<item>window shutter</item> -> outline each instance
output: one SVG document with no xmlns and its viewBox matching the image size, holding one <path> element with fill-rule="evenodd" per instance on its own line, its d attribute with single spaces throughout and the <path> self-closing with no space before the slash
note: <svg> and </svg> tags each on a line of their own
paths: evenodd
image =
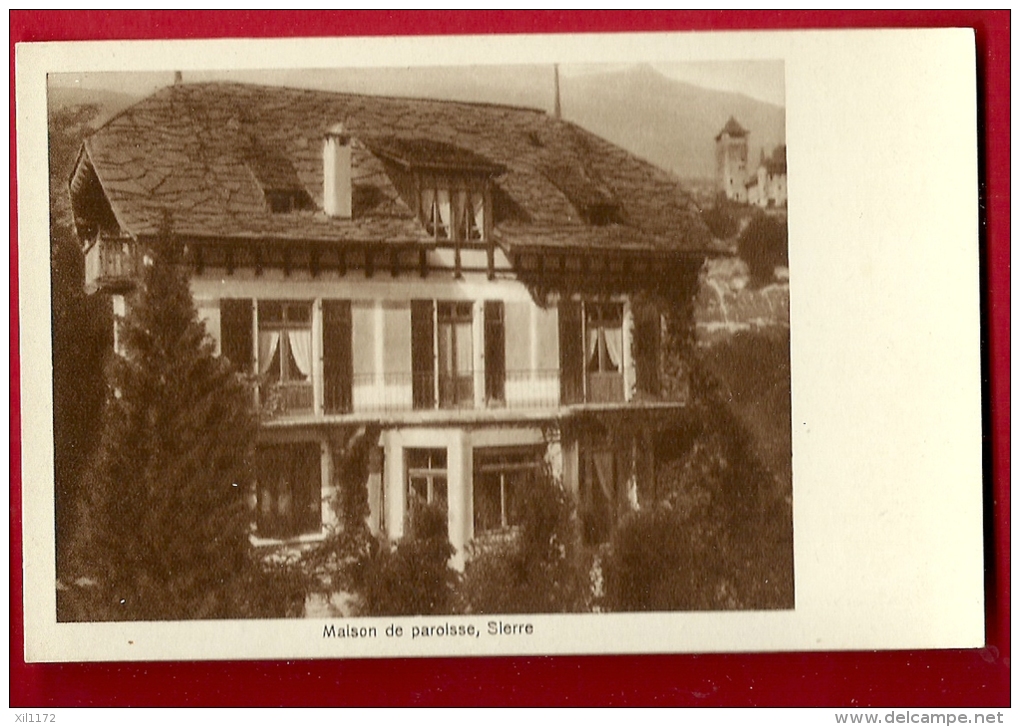
<svg viewBox="0 0 1020 727">
<path fill-rule="evenodd" d="M 252 373 L 254 366 L 253 321 L 253 303 L 251 299 L 221 299 L 220 305 L 221 351 L 223 356 L 229 360 L 240 373 Z"/>
<path fill-rule="evenodd" d="M 633 309 L 634 319 L 634 336 L 633 351 L 636 374 L 636 385 L 639 392 L 655 397 L 660 395 L 660 317 L 653 305 L 635 305 Z"/>
<path fill-rule="evenodd" d="M 351 302 L 347 300 L 323 300 L 323 360 L 324 408 L 327 413 L 339 413 L 350 412 L 352 408 L 353 360 L 352 335 L 352 317 Z"/>
<path fill-rule="evenodd" d="M 485 396 L 487 401 L 504 401 L 506 362 L 504 316 L 504 306 L 502 301 L 486 301 L 484 305 L 484 346 L 485 368 Z"/>
<path fill-rule="evenodd" d="M 581 303 L 576 301 L 562 300 L 559 304 L 559 336 L 560 370 L 561 403 L 566 404 L 580 403 L 583 399 L 584 351 L 583 347 L 581 323 Z"/>
<path fill-rule="evenodd" d="M 434 325 L 433 301 L 412 300 L 411 306 L 412 350 L 412 378 L 413 406 L 417 409 L 435 408 L 435 388 Z"/>
</svg>

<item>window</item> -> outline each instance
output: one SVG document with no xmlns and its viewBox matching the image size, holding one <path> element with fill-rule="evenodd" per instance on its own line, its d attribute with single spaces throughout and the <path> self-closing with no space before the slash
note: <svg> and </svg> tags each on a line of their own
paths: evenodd
<svg viewBox="0 0 1020 727">
<path fill-rule="evenodd" d="M 447 453 L 445 449 L 405 449 L 407 473 L 407 490 L 409 509 L 416 502 L 420 504 L 436 504 L 445 506 L 447 499 Z"/>
<path fill-rule="evenodd" d="M 472 307 L 471 302 L 439 302 L 437 306 L 438 345 L 438 373 L 440 405 L 446 407 L 453 407 L 473 404 L 474 394 L 473 378 Z"/>
<path fill-rule="evenodd" d="M 474 529 L 475 534 L 513 527 L 520 523 L 520 504 L 525 494 L 525 488 L 534 483 L 541 467 L 541 449 L 526 447 L 509 449 L 478 449 L 474 455 L 473 494 Z"/>
<path fill-rule="evenodd" d="M 485 394 L 486 402 L 505 402 L 506 357 L 505 342 L 505 318 L 504 305 L 502 301 L 486 301 L 484 305 L 484 330 Z"/>
<path fill-rule="evenodd" d="M 313 532 L 319 532 L 321 528 L 321 457 L 318 444 L 314 443 L 259 446 L 256 455 L 256 525 L 258 534 L 263 537 L 274 538 L 292 537 Z"/>
<path fill-rule="evenodd" d="M 586 352 L 587 368 L 590 373 L 616 373 L 622 370 L 622 304 L 586 304 L 587 339 Z"/>
<path fill-rule="evenodd" d="M 261 392 L 262 406 L 272 411 L 288 412 L 313 409 L 312 373 L 311 304 L 304 302 L 258 301 L 258 370 L 265 384 Z"/>
<path fill-rule="evenodd" d="M 469 180 L 452 180 L 441 177 L 422 177 L 420 182 L 419 203 L 419 215 L 428 233 L 438 240 L 479 241 L 485 239 L 486 211 L 485 196 L 482 182 L 473 183 Z"/>
<path fill-rule="evenodd" d="M 567 300 L 561 301 L 559 309 L 561 384 L 561 400 L 567 404 L 583 402 L 602 403 L 624 401 L 623 368 L 623 304 L 617 303 L 577 302 Z"/>
</svg>

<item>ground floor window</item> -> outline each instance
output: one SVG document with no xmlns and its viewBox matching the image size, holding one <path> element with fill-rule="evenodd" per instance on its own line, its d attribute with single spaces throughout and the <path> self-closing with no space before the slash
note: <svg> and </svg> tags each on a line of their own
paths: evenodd
<svg viewBox="0 0 1020 727">
<path fill-rule="evenodd" d="M 542 466 L 542 454 L 539 448 L 523 447 L 515 448 L 478 449 L 474 452 L 473 475 L 473 498 L 474 530 L 476 534 L 513 527 L 520 523 L 520 505 L 526 488 L 534 482 Z"/>
<path fill-rule="evenodd" d="M 321 531 L 321 458 L 319 445 L 315 443 L 293 443 L 261 446 L 257 450 L 256 522 L 257 532 L 262 537 L 281 538 Z"/>
<path fill-rule="evenodd" d="M 445 449 L 406 449 L 406 455 L 408 498 L 409 506 L 416 504 L 440 504 L 445 507 L 447 500 L 447 453 Z"/>
</svg>

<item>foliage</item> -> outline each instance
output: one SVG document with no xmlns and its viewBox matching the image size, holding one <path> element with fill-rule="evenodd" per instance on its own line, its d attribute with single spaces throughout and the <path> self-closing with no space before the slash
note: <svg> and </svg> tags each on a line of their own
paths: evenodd
<svg viewBox="0 0 1020 727">
<path fill-rule="evenodd" d="M 337 432 L 332 443 L 334 482 L 334 496 L 331 502 L 337 525 L 330 528 L 326 538 L 316 547 L 304 554 L 301 564 L 310 581 L 310 588 L 328 594 L 341 590 L 356 592 L 363 590 L 370 565 L 379 555 L 379 543 L 370 531 L 367 522 L 369 511 L 366 483 L 373 444 L 378 438 L 378 429 L 374 427 L 360 427 L 351 432 Z"/>
<path fill-rule="evenodd" d="M 460 589 L 463 610 L 470 613 L 557 613 L 583 610 L 588 594 L 586 575 L 579 561 L 577 530 L 572 499 L 559 482 L 547 472 L 530 480 L 521 495 L 521 524 L 515 536 L 486 546 L 476 543 Z"/>
<path fill-rule="evenodd" d="M 713 236 L 720 240 L 727 240 L 737 234 L 739 230 L 739 218 L 732 212 L 731 203 L 721 194 L 711 208 L 703 211 L 701 216 L 703 221 Z"/>
<path fill-rule="evenodd" d="M 738 237 L 738 254 L 748 266 L 752 284 L 761 285 L 772 280 L 775 267 L 788 265 L 787 234 L 787 226 L 785 218 L 761 213 L 754 216 Z"/>
<path fill-rule="evenodd" d="M 392 549 L 382 548 L 368 561 L 364 574 L 363 609 L 364 615 L 381 616 L 450 614 L 453 610 L 457 574 L 448 563 L 455 551 L 449 543 L 445 508 L 434 505 L 414 505 L 411 511 L 408 533 Z"/>
<path fill-rule="evenodd" d="M 613 611 L 653 611 L 696 610 L 735 607 L 732 584 L 720 570 L 719 560 L 713 552 L 713 544 L 702 537 L 689 519 L 667 506 L 662 505 L 632 513 L 618 526 L 603 564 L 606 588 L 605 606 Z"/>
<path fill-rule="evenodd" d="M 758 365 L 778 364 L 781 353 L 772 342 L 742 339 L 730 344 L 733 350 L 716 352 L 712 367 L 706 365 L 704 351 L 691 362 L 689 405 L 683 418 L 668 423 L 657 431 L 655 446 L 658 467 L 654 501 L 619 524 L 603 563 L 606 593 L 605 606 L 612 610 L 673 610 L 792 607 L 792 528 L 786 494 L 760 453 L 760 443 L 733 403 L 733 391 L 718 378 L 716 371 L 747 366 L 751 371 L 741 370 L 738 380 L 754 375 L 755 357 Z M 756 383 L 745 386 L 779 387 L 783 375 L 781 370 L 768 374 L 772 384 Z M 762 392 L 748 391 L 748 398 L 758 399 Z"/>
<path fill-rule="evenodd" d="M 84 266 L 82 254 L 73 228 L 67 190 L 67 179 L 82 139 L 100 110 L 92 105 L 51 110 L 49 116 L 51 310 L 53 369 L 54 494 L 57 573 L 61 575 L 74 571 L 70 544 L 79 525 L 81 505 L 84 495 L 82 480 L 89 460 L 98 442 L 99 423 L 104 397 L 103 370 L 106 355 L 111 347 L 112 319 L 109 298 L 86 296 L 83 288 Z"/>
<path fill-rule="evenodd" d="M 149 260 L 121 328 L 125 355 L 111 357 L 100 445 L 87 478 L 89 498 L 80 551 L 87 554 L 87 576 L 98 585 L 89 620 L 167 620 L 284 615 L 301 596 L 286 572 L 270 571 L 254 557 L 249 542 L 250 517 L 245 499 L 257 424 L 249 391 L 224 360 L 215 356 L 213 345 L 197 315 L 181 263 L 181 247 L 168 233 L 149 251 Z"/>
</svg>

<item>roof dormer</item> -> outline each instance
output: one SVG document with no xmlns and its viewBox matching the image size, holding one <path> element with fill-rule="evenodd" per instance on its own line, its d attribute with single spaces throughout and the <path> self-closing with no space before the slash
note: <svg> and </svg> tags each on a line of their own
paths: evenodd
<svg viewBox="0 0 1020 727">
<path fill-rule="evenodd" d="M 472 151 L 444 142 L 420 138 L 389 138 L 372 139 L 367 143 L 373 154 L 386 162 L 394 175 L 403 179 L 394 180 L 404 191 L 405 198 L 416 211 L 420 221 L 428 233 L 437 241 L 471 242 L 489 239 L 492 222 L 492 201 L 491 179 L 506 172 L 506 168 Z"/>
</svg>

